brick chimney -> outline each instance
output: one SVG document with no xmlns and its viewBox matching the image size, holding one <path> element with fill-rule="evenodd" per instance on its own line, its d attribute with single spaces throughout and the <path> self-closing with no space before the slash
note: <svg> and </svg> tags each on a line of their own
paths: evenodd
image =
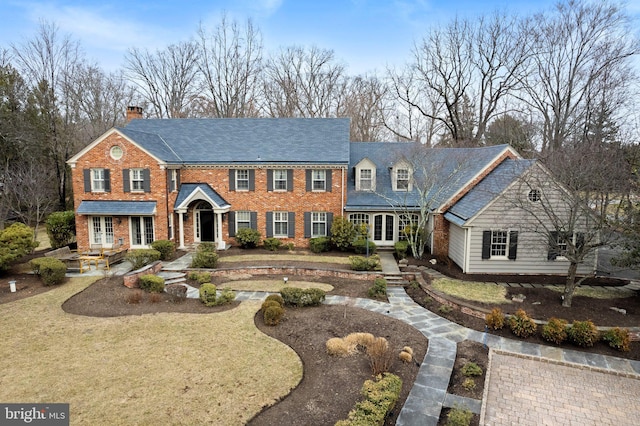
<svg viewBox="0 0 640 426">
<path fill-rule="evenodd" d="M 143 117 L 143 111 L 141 107 L 135 106 L 129 106 L 127 107 L 126 116 L 126 121 L 127 123 L 131 121 L 133 119 L 142 119 Z"/>
</svg>

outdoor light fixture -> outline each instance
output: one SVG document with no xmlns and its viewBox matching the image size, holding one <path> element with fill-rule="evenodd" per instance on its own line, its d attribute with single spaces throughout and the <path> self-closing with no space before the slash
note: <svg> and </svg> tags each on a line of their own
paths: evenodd
<svg viewBox="0 0 640 426">
<path fill-rule="evenodd" d="M 284 284 L 286 285 L 288 281 L 288 277 L 283 277 Z"/>
</svg>

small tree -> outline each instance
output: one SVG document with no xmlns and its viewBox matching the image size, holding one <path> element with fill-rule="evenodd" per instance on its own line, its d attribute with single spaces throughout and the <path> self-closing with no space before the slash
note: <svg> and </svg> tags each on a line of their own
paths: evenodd
<svg viewBox="0 0 640 426">
<path fill-rule="evenodd" d="M 0 232 L 0 271 L 6 271 L 10 265 L 25 255 L 31 252 L 34 248 L 38 246 L 38 242 L 33 240 L 33 232 L 31 228 L 21 223 L 15 223 Z"/>
<path fill-rule="evenodd" d="M 345 216 L 341 216 L 334 218 L 331 228 L 331 243 L 337 248 L 342 251 L 348 250 L 351 246 L 356 237 L 357 232 L 355 227 Z"/>
<path fill-rule="evenodd" d="M 46 228 L 52 249 L 55 249 L 66 246 L 75 240 L 75 217 L 73 211 L 63 211 L 59 212 L 54 212 L 50 214 L 46 221 Z"/>
</svg>

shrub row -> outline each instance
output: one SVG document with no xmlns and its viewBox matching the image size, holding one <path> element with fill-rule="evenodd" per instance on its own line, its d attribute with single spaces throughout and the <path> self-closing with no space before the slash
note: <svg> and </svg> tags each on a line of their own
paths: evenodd
<svg viewBox="0 0 640 426">
<path fill-rule="evenodd" d="M 45 286 L 48 286 L 63 283 L 67 269 L 65 263 L 58 259 L 50 257 L 33 258 L 30 262 L 30 265 L 34 273 L 40 277 Z"/>
<path fill-rule="evenodd" d="M 215 285 L 210 283 L 205 283 L 200 286 L 199 291 L 200 300 L 207 306 L 209 307 L 222 305 L 230 302 L 235 299 L 235 294 L 232 290 L 228 289 L 223 289 L 219 295 L 217 293 L 217 289 Z"/>
<path fill-rule="evenodd" d="M 607 343 L 613 348 L 622 351 L 630 351 L 630 337 L 628 329 L 618 327 L 600 332 L 592 321 L 574 321 L 570 326 L 566 320 L 557 318 L 551 318 L 542 328 L 541 336 L 547 341 L 560 345 L 567 340 L 581 347 L 591 347 L 601 339 Z M 517 336 L 525 338 L 536 332 L 537 326 L 532 319 L 528 317 L 524 310 L 520 309 L 506 321 L 513 333 Z M 494 308 L 485 318 L 486 325 L 493 329 L 502 329 L 505 323 L 505 317 L 500 308 Z"/>
<path fill-rule="evenodd" d="M 376 377 L 376 380 L 366 380 L 361 391 L 366 400 L 358 402 L 350 412 L 347 419 L 339 421 L 334 425 L 338 426 L 373 425 L 383 425 L 387 415 L 394 407 L 399 397 L 402 387 L 402 381 L 398 376 L 388 373 Z"/>
<path fill-rule="evenodd" d="M 304 289 L 292 287 L 286 287 L 281 290 L 280 293 L 283 299 L 285 305 L 290 306 L 304 307 L 307 306 L 318 306 L 325 300 L 326 292 L 317 288 L 312 288 Z"/>
</svg>

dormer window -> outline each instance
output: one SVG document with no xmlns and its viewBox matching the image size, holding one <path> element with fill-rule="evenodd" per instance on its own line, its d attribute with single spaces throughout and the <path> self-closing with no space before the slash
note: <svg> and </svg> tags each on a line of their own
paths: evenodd
<svg viewBox="0 0 640 426">
<path fill-rule="evenodd" d="M 361 169 L 360 172 L 360 176 L 359 180 L 360 186 L 360 190 L 364 190 L 368 191 L 372 190 L 372 170 L 370 169 Z"/>
<path fill-rule="evenodd" d="M 410 167 L 406 164 L 402 162 L 398 163 L 391 169 L 392 175 L 392 185 L 394 191 L 411 191 L 412 189 L 411 181 L 412 171 Z"/>
</svg>

